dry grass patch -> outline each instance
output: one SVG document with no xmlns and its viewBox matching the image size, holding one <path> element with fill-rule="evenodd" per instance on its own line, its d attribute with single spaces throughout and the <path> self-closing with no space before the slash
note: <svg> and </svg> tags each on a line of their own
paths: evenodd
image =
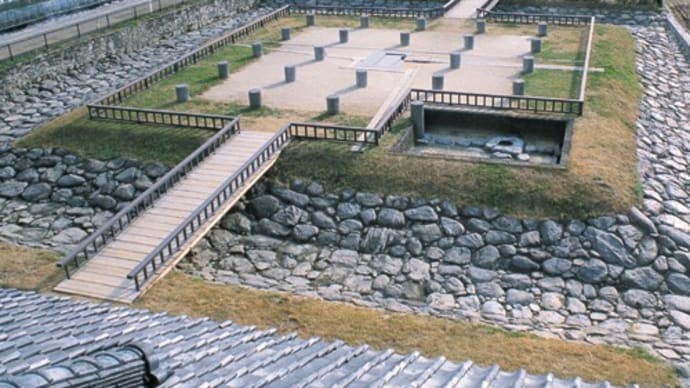
<svg viewBox="0 0 690 388">
<path fill-rule="evenodd" d="M 368 344 L 378 349 L 392 348 L 403 354 L 417 350 L 427 357 L 444 356 L 453 361 L 472 360 L 482 365 L 497 364 L 508 371 L 523 368 L 532 373 L 552 373 L 563 378 L 580 376 L 587 380 L 607 380 L 618 386 L 633 382 L 645 387 L 658 387 L 664 384 L 676 385 L 672 367 L 640 351 L 627 350 L 601 345 L 590 345 L 543 338 L 532 335 L 504 331 L 484 324 L 474 324 L 411 314 L 398 314 L 280 293 L 213 284 L 172 271 L 135 304 L 152 310 L 201 317 L 207 316 L 218 321 L 230 320 L 246 325 L 255 325 L 261 328 L 275 327 L 282 332 L 298 332 L 301 337 L 319 336 L 326 340 L 340 339 L 351 345 Z"/>
<path fill-rule="evenodd" d="M 55 264 L 60 257 L 59 253 L 53 251 L 42 249 L 24 247 L 1 241 L 0 242 L 0 287 L 7 288 L 14 288 L 26 290 L 34 290 L 44 292 L 49 291 L 63 279 L 63 274 L 58 269 Z"/>
</svg>

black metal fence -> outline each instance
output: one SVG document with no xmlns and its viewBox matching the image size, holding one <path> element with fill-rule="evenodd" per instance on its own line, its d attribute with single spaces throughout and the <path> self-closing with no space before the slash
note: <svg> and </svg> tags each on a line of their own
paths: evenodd
<svg viewBox="0 0 690 388">
<path fill-rule="evenodd" d="M 325 140 L 347 142 L 352 142 L 377 145 L 380 137 L 380 132 L 371 129 L 315 123 L 308 123 L 294 122 L 288 124 L 290 137 L 301 139 Z"/>
<path fill-rule="evenodd" d="M 100 105 L 109 105 L 120 104 L 127 98 L 138 92 L 147 89 L 157 82 L 172 75 L 189 66 L 195 64 L 201 59 L 214 53 L 217 49 L 234 43 L 255 31 L 263 27 L 268 23 L 288 14 L 289 6 L 285 6 L 264 16 L 244 26 L 238 28 L 222 36 L 207 43 L 188 54 L 142 77 L 99 99 L 95 104 Z"/>
<path fill-rule="evenodd" d="M 181 249 L 181 248 L 208 219 L 214 216 L 217 211 L 242 188 L 265 163 L 282 149 L 289 140 L 290 136 L 289 130 L 290 126 L 286 125 L 266 144 L 258 151 L 234 174 L 230 177 L 206 200 L 197 208 L 139 264 L 127 275 L 128 279 L 134 280 L 136 290 L 140 291 L 141 287 L 160 267 L 164 266 L 166 261 Z"/>
<path fill-rule="evenodd" d="M 507 95 L 496 95 L 435 90 L 413 89 L 409 92 L 412 100 L 419 100 L 435 104 L 461 106 L 510 110 L 556 113 L 571 114 L 581 115 L 584 102 L 579 100 Z"/>
<path fill-rule="evenodd" d="M 239 118 L 235 118 L 196 150 L 161 178 L 152 186 L 130 203 L 84 240 L 64 257 L 57 265 L 65 270 L 66 278 L 70 278 L 70 266 L 77 268 L 92 257 L 113 239 L 156 201 L 162 196 L 196 166 L 232 136 L 240 131 Z"/>
<path fill-rule="evenodd" d="M 323 15 L 352 16 L 366 15 L 388 17 L 400 17 L 404 18 L 421 17 L 433 18 L 443 16 L 445 11 L 443 6 L 423 8 L 395 8 L 383 7 L 335 6 L 303 5 L 290 5 L 290 13 L 311 13 Z"/>
</svg>

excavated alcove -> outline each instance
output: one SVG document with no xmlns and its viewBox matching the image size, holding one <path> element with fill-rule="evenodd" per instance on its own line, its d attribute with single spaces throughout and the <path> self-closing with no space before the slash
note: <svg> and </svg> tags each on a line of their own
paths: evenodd
<svg viewBox="0 0 690 388">
<path fill-rule="evenodd" d="M 520 165 L 531 165 L 557 167 L 566 167 L 572 134 L 572 118 L 545 116 L 504 111 L 474 110 L 432 106 L 428 106 L 424 108 L 425 137 L 415 140 L 411 129 L 398 150 L 419 156 L 440 157 L 498 162 Z"/>
</svg>

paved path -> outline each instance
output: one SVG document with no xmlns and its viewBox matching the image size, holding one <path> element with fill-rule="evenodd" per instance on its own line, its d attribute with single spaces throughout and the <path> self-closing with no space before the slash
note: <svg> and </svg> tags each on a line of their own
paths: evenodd
<svg viewBox="0 0 690 388">
<path fill-rule="evenodd" d="M 468 19 L 476 17 L 476 10 L 484 4 L 486 0 L 462 0 L 453 7 L 445 13 L 444 17 L 449 18 Z"/>
<path fill-rule="evenodd" d="M 78 269 L 70 278 L 61 282 L 55 289 L 57 291 L 108 300 L 130 303 L 141 293 L 135 290 L 133 280 L 127 279 L 127 274 L 133 269 L 167 237 L 229 177 L 231 176 L 274 135 L 268 132 L 243 131 L 229 140 L 212 155 L 208 157 L 181 181 L 170 190 L 149 209 L 139 217 L 95 256 Z M 166 269 L 174 264 L 174 259 L 169 259 Z M 236 198 L 240 198 L 243 192 L 239 190 Z M 260 175 L 263 169 L 255 175 Z"/>
</svg>

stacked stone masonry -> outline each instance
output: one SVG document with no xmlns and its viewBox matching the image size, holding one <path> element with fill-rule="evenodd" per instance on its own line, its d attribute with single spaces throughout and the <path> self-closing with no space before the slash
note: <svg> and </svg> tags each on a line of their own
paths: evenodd
<svg viewBox="0 0 690 388">
<path fill-rule="evenodd" d="M 26 245 L 49 247 L 63 251 L 73 246 L 106 221 L 116 212 L 147 189 L 160 177 L 168 171 L 168 167 L 155 163 L 146 163 L 120 158 L 104 161 L 82 158 L 62 149 L 25 149 L 5 147 L 0 153 L 0 237 Z"/>
<path fill-rule="evenodd" d="M 289 188 L 269 183 L 261 185 L 204 240 L 179 267 L 185 271 L 211 281 L 280 290 L 398 311 L 412 311 L 501 323 L 512 329 L 556 333 L 570 339 L 646 345 L 672 360 L 682 357 L 670 344 L 676 340 L 686 343 L 683 334 L 690 326 L 690 279 L 686 274 L 690 256 L 687 250 L 662 243 L 653 222 L 636 209 L 630 215 L 604 216 L 582 222 L 575 220 L 567 222 L 519 220 L 488 209 L 467 206 L 459 208 L 447 201 L 418 199 L 401 196 L 385 196 L 348 190 L 328 195 L 319 183 L 294 180 Z"/>
</svg>

